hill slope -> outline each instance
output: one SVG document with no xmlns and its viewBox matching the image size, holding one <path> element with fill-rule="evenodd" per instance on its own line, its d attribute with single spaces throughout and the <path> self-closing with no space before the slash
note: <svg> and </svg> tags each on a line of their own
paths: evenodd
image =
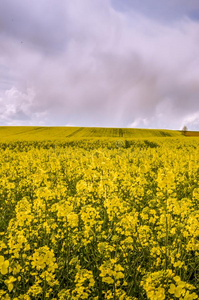
<svg viewBox="0 0 199 300">
<path fill-rule="evenodd" d="M 13 141 L 20 141 L 27 140 L 25 141 L 42 140 L 60 140 L 86 138 L 130 138 L 165 137 L 178 137 L 182 135 L 180 131 L 169 130 L 149 129 L 118 128 L 111 128 L 89 127 L 49 127 L 27 126 L 0 126 L 0 142 Z"/>
</svg>

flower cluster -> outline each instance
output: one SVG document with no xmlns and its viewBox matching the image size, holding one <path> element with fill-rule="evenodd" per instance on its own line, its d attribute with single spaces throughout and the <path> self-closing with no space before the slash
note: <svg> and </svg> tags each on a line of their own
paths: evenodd
<svg viewBox="0 0 199 300">
<path fill-rule="evenodd" d="M 118 147 L 114 141 L 75 141 L 69 145 L 56 143 L 56 151 L 46 142 L 0 144 L 0 179 L 0 300 L 38 300 L 42 299 L 61 300 L 78 300 L 82 299 L 99 300 L 134 300 L 138 299 L 193 300 L 199 298 L 199 154 L 198 150 L 199 142 L 195 139 L 157 139 L 128 141 L 128 148 L 125 143 Z"/>
</svg>

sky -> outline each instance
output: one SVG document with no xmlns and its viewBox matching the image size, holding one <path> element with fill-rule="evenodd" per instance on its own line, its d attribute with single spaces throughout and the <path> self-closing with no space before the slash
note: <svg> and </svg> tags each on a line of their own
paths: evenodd
<svg viewBox="0 0 199 300">
<path fill-rule="evenodd" d="M 0 126 L 11 125 L 68 126 L 88 126 L 180 129 L 185 125 L 190 130 L 199 130 L 199 0 L 191 0 L 68 0 L 0 0 Z"/>
</svg>

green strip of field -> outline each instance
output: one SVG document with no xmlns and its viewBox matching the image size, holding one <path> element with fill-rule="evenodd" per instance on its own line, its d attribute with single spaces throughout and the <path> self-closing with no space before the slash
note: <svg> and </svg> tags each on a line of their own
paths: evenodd
<svg viewBox="0 0 199 300">
<path fill-rule="evenodd" d="M 148 129 L 119 128 L 111 128 L 89 127 L 49 127 L 27 126 L 0 126 L 0 142 L 14 141 L 18 141 L 53 140 L 61 140 L 59 141 L 83 138 L 136 138 L 159 137 L 178 137 L 182 136 L 181 131 L 170 130 Z"/>
</svg>

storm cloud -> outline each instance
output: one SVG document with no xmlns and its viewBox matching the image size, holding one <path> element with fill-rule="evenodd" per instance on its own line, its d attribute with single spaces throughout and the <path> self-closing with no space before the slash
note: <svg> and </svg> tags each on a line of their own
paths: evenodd
<svg viewBox="0 0 199 300">
<path fill-rule="evenodd" d="M 89 0 L 59 0 L 31 0 L 1 0 L 0 5 L 0 125 L 60 125 L 129 127 L 181 129 L 184 124 L 193 130 L 199 130 L 199 57 L 198 53 L 199 45 L 199 2 L 193 0 L 187 1 L 183 0 L 163 1 L 159 4 L 153 0 L 149 1 Z"/>
</svg>

